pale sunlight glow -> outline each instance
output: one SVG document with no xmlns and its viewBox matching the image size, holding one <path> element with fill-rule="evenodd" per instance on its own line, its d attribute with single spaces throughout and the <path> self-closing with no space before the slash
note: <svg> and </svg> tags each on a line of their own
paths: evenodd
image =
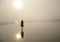
<svg viewBox="0 0 60 42">
<path fill-rule="evenodd" d="M 22 1 L 18 0 L 16 0 L 14 3 L 14 7 L 17 8 L 21 8 L 22 6 Z"/>
<path fill-rule="evenodd" d="M 16 36 L 17 39 L 21 39 L 21 34 L 19 32 Z"/>
</svg>

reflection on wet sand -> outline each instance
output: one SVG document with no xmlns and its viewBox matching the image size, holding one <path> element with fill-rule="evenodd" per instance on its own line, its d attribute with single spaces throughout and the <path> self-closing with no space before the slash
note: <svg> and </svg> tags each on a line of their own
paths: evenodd
<svg viewBox="0 0 60 42">
<path fill-rule="evenodd" d="M 17 39 L 21 39 L 21 34 L 19 33 L 17 33 L 16 36 Z"/>
<path fill-rule="evenodd" d="M 24 38 L 24 34 L 23 29 L 21 32 L 16 34 L 16 38 L 19 39 L 23 39 Z"/>
<path fill-rule="evenodd" d="M 21 30 L 21 37 L 24 38 L 24 32 L 22 27 Z"/>
<path fill-rule="evenodd" d="M 24 21 L 22 19 L 20 23 L 22 24 L 20 24 L 21 28 L 20 32 L 21 30 L 21 32 L 16 35 L 17 40 L 18 39 L 22 39 L 21 38 L 23 39 L 24 37 L 24 33 L 23 29 L 24 25 Z"/>
<path fill-rule="evenodd" d="M 21 25 L 20 23 L 21 29 L 21 37 L 24 38 L 24 31 L 23 33 L 24 22 L 25 21 L 21 20 Z"/>
</svg>

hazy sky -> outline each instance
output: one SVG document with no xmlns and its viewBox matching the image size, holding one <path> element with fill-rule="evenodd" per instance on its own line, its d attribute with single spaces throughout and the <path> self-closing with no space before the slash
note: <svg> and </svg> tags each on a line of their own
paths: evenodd
<svg viewBox="0 0 60 42">
<path fill-rule="evenodd" d="M 0 21 L 2 19 L 6 19 L 13 20 L 11 19 L 16 20 L 22 19 L 29 20 L 34 20 L 32 19 L 36 20 L 40 20 L 44 19 L 42 20 L 47 19 L 56 19 L 60 18 L 59 9 L 59 0 L 0 0 Z M 17 3 L 22 6 L 19 8 L 15 8 L 17 7 L 13 5 L 17 5 L 13 3 L 17 2 L 15 1 L 21 2 L 19 3 L 21 4 Z M 22 1 L 22 5 L 21 3 Z"/>
<path fill-rule="evenodd" d="M 56 19 L 60 19 L 60 13 L 59 8 L 60 10 L 59 6 L 59 2 L 60 2 L 59 0 L 0 0 L 0 21 L 6 21 L 4 22 L 0 22 L 0 41 L 5 42 L 11 41 L 15 41 L 15 42 L 20 40 L 17 40 L 16 35 L 19 31 L 20 34 L 20 28 L 21 30 L 20 23 L 17 24 L 13 24 L 14 22 L 15 21 L 11 22 L 7 21 L 8 20 L 22 20 L 20 19 L 29 20 L 49 20 L 53 19 L 51 20 L 55 19 L 58 20 Z M 28 22 L 30 21 L 26 22 L 24 20 L 24 25 L 25 23 L 24 28 L 24 39 L 22 41 L 26 42 L 25 41 L 29 42 L 32 41 L 32 42 L 35 41 L 33 42 L 42 41 L 57 41 L 55 42 L 59 41 L 60 33 L 59 35 L 60 29 L 59 30 L 60 26 L 60 22 L 56 21 L 58 22 L 36 22 L 32 21 L 34 22 Z M 11 25 L 6 25 L 6 24 L 10 24 Z"/>
</svg>

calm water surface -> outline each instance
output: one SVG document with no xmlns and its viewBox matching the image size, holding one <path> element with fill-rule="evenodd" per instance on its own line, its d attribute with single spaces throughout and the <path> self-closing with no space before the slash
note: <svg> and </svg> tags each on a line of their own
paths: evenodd
<svg viewBox="0 0 60 42">
<path fill-rule="evenodd" d="M 19 32 L 20 34 L 21 28 L 19 24 L 18 22 L 18 24 L 14 24 L 4 25 L 0 25 L 0 42 L 46 42 L 44 41 L 50 42 L 48 41 L 52 42 L 56 42 L 59 41 L 60 33 L 59 35 L 60 30 L 59 32 L 60 24 L 60 22 L 25 22 L 24 25 L 25 25 L 24 28 L 24 38 L 22 39 L 21 37 L 20 39 L 16 38 L 16 36 Z"/>
</svg>

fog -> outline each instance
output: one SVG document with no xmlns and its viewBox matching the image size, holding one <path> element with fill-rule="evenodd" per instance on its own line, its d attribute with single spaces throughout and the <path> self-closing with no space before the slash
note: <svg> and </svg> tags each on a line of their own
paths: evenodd
<svg viewBox="0 0 60 42">
<path fill-rule="evenodd" d="M 59 40 L 60 36 L 60 10 L 59 12 L 60 8 L 60 4 L 59 6 L 60 1 L 58 0 L 0 0 L 0 42 L 47 42 L 45 41 L 50 42 L 54 42 L 52 41 L 57 42 L 60 40 L 60 38 Z M 24 39 L 20 40 L 17 39 L 16 36 L 17 33 L 20 33 L 21 27 L 20 26 L 20 22 L 23 18 L 24 22 L 24 30 L 23 28 L 24 32 Z"/>
<path fill-rule="evenodd" d="M 28 19 L 31 20 L 36 19 L 34 20 L 38 19 L 36 20 L 47 19 L 56 19 L 60 18 L 59 9 L 59 0 L 21 0 L 22 4 L 21 8 L 15 8 L 14 4 L 16 0 L 0 0 L 0 19 L 10 19 L 8 20 L 12 19 L 13 21 L 13 19 L 18 20 L 22 18 L 26 20 Z"/>
</svg>

